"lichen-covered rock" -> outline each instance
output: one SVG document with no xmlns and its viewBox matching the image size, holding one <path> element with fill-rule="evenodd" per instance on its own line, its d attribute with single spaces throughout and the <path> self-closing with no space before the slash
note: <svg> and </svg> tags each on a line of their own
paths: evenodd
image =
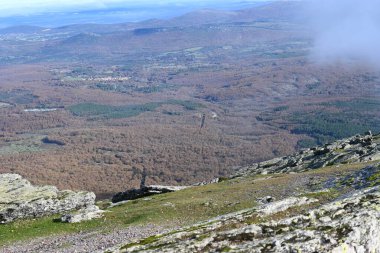
<svg viewBox="0 0 380 253">
<path fill-rule="evenodd" d="M 361 189 L 369 187 L 374 186 L 380 185 L 380 163 L 377 163 L 366 167 L 358 171 L 351 173 L 343 178 L 335 178 L 326 182 L 326 187 L 338 187 L 336 188 L 342 187 L 349 186 L 356 189 Z"/>
<path fill-rule="evenodd" d="M 305 197 L 299 197 L 301 198 L 295 197 L 291 197 L 280 201 L 278 201 L 271 203 L 266 204 L 261 208 L 256 211 L 261 215 L 268 215 L 284 211 L 292 207 L 295 207 L 304 205 L 308 205 L 312 203 L 317 202 L 318 200 Z"/>
<path fill-rule="evenodd" d="M 363 137 L 359 135 L 324 145 L 326 146 L 302 150 L 302 151 L 294 155 L 278 158 L 244 167 L 240 168 L 232 177 L 243 177 L 248 175 L 261 174 L 286 173 L 302 172 L 331 165 L 364 162 L 380 160 L 380 146 L 379 141 L 375 141 L 375 139 L 380 139 L 379 135 L 373 136 L 371 132 L 367 132 Z"/>
<path fill-rule="evenodd" d="M 283 253 L 302 252 L 358 252 L 362 253 L 367 252 L 380 253 L 380 187 L 375 187 L 369 189 L 357 191 L 343 199 L 331 202 L 302 215 L 253 224 L 251 219 L 256 213 L 253 209 L 218 217 L 212 220 L 168 234 L 154 236 L 148 239 L 126 245 L 112 249 L 106 252 L 242 252 L 279 252 Z M 273 205 L 274 202 L 267 205 Z"/>
<path fill-rule="evenodd" d="M 90 206 L 86 208 L 80 210 L 75 213 L 67 214 L 66 214 L 61 217 L 61 221 L 65 223 L 77 223 L 94 219 L 101 218 L 103 215 L 104 211 L 99 209 L 99 207 L 95 206 Z"/>
<path fill-rule="evenodd" d="M 59 191 L 55 186 L 34 186 L 27 180 L 16 174 L 0 174 L 0 223 L 8 223 L 17 219 L 32 218 L 53 214 L 64 213 L 71 210 L 75 210 L 88 207 L 93 206 L 95 202 L 95 194 L 91 192 L 75 192 L 67 190 L 65 191 Z"/>
</svg>

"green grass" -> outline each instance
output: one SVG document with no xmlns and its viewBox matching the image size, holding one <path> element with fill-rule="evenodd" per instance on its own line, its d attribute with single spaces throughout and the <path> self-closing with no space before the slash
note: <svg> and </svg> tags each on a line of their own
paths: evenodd
<svg viewBox="0 0 380 253">
<path fill-rule="evenodd" d="M 90 103 L 83 103 L 70 106 L 68 108 L 69 111 L 76 116 L 85 117 L 90 117 L 94 119 L 106 119 L 125 118 L 137 116 L 145 112 L 150 112 L 155 110 L 161 106 L 166 104 L 173 105 L 178 105 L 182 106 L 187 110 L 195 110 L 204 106 L 200 104 L 195 102 L 190 101 L 178 100 L 169 100 L 165 102 L 154 102 L 143 104 L 136 105 L 118 106 L 106 105 Z"/>
<path fill-rule="evenodd" d="M 76 233 L 80 231 L 105 230 L 112 230 L 116 228 L 124 228 L 129 226 L 149 224 L 155 224 L 163 226 L 174 226 L 178 224 L 187 225 L 223 214 L 254 206 L 255 202 L 254 197 L 243 193 L 249 188 L 250 182 L 230 182 L 226 181 L 219 184 L 214 184 L 185 190 L 173 193 L 153 196 L 147 200 L 142 199 L 131 201 L 121 206 L 117 206 L 108 210 L 112 212 L 106 212 L 103 218 L 87 222 L 76 224 L 69 224 L 53 222 L 53 218 L 58 218 L 57 216 L 53 216 L 32 220 L 17 221 L 10 224 L 0 225 L 0 245 L 8 244 L 16 241 L 32 239 L 32 238 L 69 233 Z M 209 206 L 204 203 L 211 203 Z"/>
<path fill-rule="evenodd" d="M 375 186 L 380 185 L 380 171 L 370 176 L 368 180 L 369 180 L 370 184 L 372 187 Z"/>
<path fill-rule="evenodd" d="M 102 220 L 97 220 L 91 221 L 78 224 L 68 224 L 53 222 L 53 219 L 58 218 L 58 216 L 49 216 L 51 217 L 46 217 L 35 220 L 27 220 L 17 221 L 13 223 L 4 225 L 0 225 L 0 246 L 3 245 L 9 244 L 16 241 L 22 241 L 37 237 L 68 233 L 78 233 L 81 231 L 88 231 L 97 227 L 101 226 Z"/>
<path fill-rule="evenodd" d="M 300 195 L 302 196 L 310 198 L 314 198 L 324 202 L 335 199 L 336 198 L 340 195 L 340 192 L 338 190 L 334 189 L 329 189 L 331 190 L 325 191 L 313 192 L 307 193 Z"/>
<path fill-rule="evenodd" d="M 105 232 L 128 227 L 149 224 L 171 227 L 190 225 L 200 221 L 204 221 L 220 215 L 255 207 L 257 199 L 269 195 L 274 197 L 278 200 L 292 195 L 296 192 L 309 192 L 306 186 L 292 184 L 302 177 L 318 177 L 323 182 L 332 177 L 345 176 L 372 163 L 360 164 L 341 165 L 340 167 L 332 166 L 297 174 L 264 175 L 242 178 L 228 179 L 216 184 L 194 187 L 172 193 L 152 196 L 146 199 L 139 199 L 108 209 L 103 218 L 77 224 L 69 224 L 52 222 L 58 216 L 53 216 L 32 220 L 17 221 L 11 224 L 0 225 L 0 246 L 22 240 L 29 240 L 33 238 L 68 233 L 75 233 L 95 230 Z M 339 192 L 330 191 L 326 193 L 305 193 L 305 196 L 313 197 L 323 200 L 328 200 L 337 196 Z M 98 205 L 105 207 L 108 203 L 103 202 Z"/>
<path fill-rule="evenodd" d="M 134 246 L 141 245 L 145 245 L 153 243 L 159 240 L 162 236 L 156 235 L 155 236 L 151 236 L 144 239 L 140 241 L 138 242 L 140 243 L 131 243 L 126 245 L 121 248 L 122 249 L 126 249 L 130 248 Z"/>
</svg>

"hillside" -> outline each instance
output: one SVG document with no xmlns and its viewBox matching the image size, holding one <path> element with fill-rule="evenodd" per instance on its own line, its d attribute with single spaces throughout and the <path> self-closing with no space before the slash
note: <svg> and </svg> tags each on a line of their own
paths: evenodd
<svg viewBox="0 0 380 253">
<path fill-rule="evenodd" d="M 0 80 L 0 173 L 18 173 L 34 184 L 54 185 L 61 189 L 95 192 L 99 198 L 108 198 L 123 188 L 138 188 L 144 170 L 147 174 L 148 184 L 187 185 L 233 174 L 240 167 L 293 153 L 303 148 L 319 145 L 372 129 L 380 132 L 379 72 L 362 64 L 325 66 L 313 62 L 309 56 L 313 43 L 313 36 L 303 20 L 295 19 L 302 10 L 302 4 L 297 1 L 282 1 L 237 11 L 200 10 L 168 20 L 149 20 L 139 23 L 71 25 L 49 29 L 23 26 L 5 29 L 0 32 L 0 75 L 5 77 Z M 205 117 L 204 127 L 200 130 L 203 113 Z"/>
<path fill-rule="evenodd" d="M 342 252 L 343 249 L 361 252 L 378 252 L 379 245 L 380 164 L 380 135 L 367 134 L 344 139 L 323 146 L 304 150 L 296 154 L 275 159 L 246 167 L 239 168 L 237 173 L 227 178 L 220 178 L 217 183 L 195 186 L 175 192 L 151 196 L 111 205 L 108 201 L 97 202 L 99 206 L 107 211 L 103 218 L 76 224 L 53 223 L 52 219 L 56 216 L 33 220 L 26 220 L 0 226 L 0 243 L 3 247 L 0 252 L 42 252 L 59 250 L 59 252 L 87 252 L 91 251 L 108 252 L 189 252 L 219 251 L 232 252 L 260 252 L 267 250 L 274 252 L 292 252 L 297 249 L 306 252 Z"/>
</svg>

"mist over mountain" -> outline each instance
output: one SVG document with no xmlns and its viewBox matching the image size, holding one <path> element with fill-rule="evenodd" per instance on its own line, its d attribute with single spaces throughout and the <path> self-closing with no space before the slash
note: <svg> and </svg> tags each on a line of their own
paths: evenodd
<svg viewBox="0 0 380 253">
<path fill-rule="evenodd" d="M 380 6 L 380 1 L 364 0 L 365 1 L 354 0 L 337 0 L 333 1 L 321 0 L 319 1 L 313 1 L 308 3 L 307 9 L 310 19 L 310 24 L 315 37 L 314 44 L 314 48 L 312 52 L 312 58 L 321 63 L 329 63 L 344 62 L 356 60 L 380 67 L 380 18 L 379 14 Z"/>
<path fill-rule="evenodd" d="M 182 15 L 195 10 L 204 9 L 235 10 L 253 7 L 265 4 L 272 1 L 230 1 L 224 2 L 212 1 L 196 1 L 192 3 L 181 4 L 165 3 L 148 4 L 143 2 L 141 3 L 126 3 L 110 6 L 106 6 L 102 8 L 90 8 L 83 10 L 77 10 L 43 11 L 36 11 L 32 13 L 24 14 L 6 15 L 0 15 L 0 28 L 15 26 L 26 25 L 48 27 L 56 27 L 74 24 L 84 24 L 88 23 L 105 24 L 132 22 L 137 22 L 150 19 L 167 19 Z"/>
</svg>

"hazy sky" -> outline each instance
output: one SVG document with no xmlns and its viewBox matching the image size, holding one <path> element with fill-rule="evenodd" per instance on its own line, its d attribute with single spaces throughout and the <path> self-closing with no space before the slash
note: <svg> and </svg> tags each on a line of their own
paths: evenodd
<svg viewBox="0 0 380 253">
<path fill-rule="evenodd" d="M 75 11 L 112 8 L 117 7 L 142 6 L 147 5 L 182 5 L 191 3 L 192 4 L 196 3 L 198 5 L 214 3 L 215 4 L 225 2 L 261 2 L 267 0 L 247 0 L 243 1 L 237 0 L 202 0 L 198 1 L 190 0 L 0 0 L 0 17 L 4 17 L 16 15 L 27 15 L 46 12 Z"/>
</svg>

